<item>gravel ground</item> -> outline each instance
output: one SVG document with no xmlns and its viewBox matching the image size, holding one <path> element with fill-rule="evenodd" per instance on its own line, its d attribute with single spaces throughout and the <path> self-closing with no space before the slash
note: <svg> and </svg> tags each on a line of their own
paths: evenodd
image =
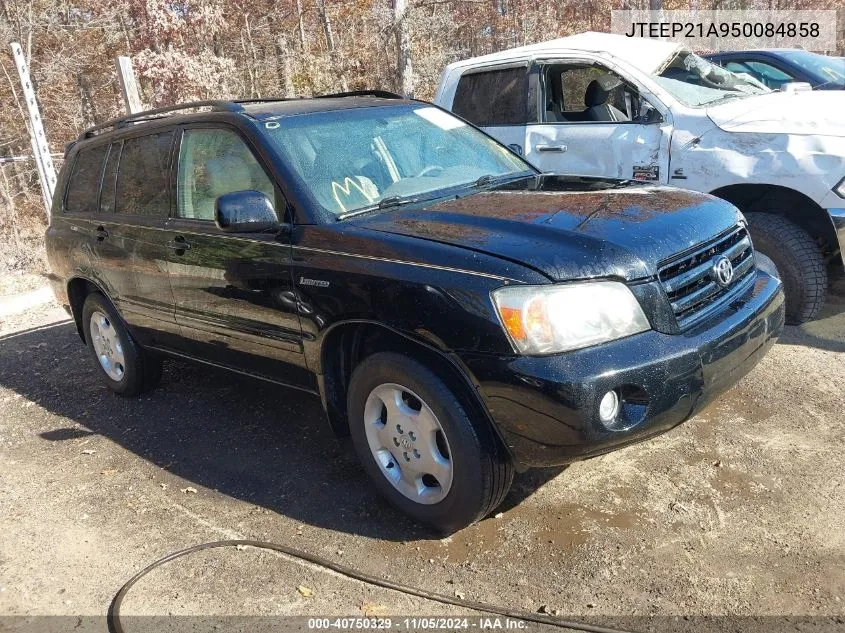
<svg viewBox="0 0 845 633">
<path fill-rule="evenodd" d="M 780 343 L 748 377 L 699 416 L 659 438 L 581 464 L 519 475 L 499 515 L 441 541 L 406 520 L 373 493 L 348 444 L 335 439 L 322 419 L 318 400 L 310 396 L 183 363 L 168 362 L 161 387 L 137 400 L 115 397 L 100 385 L 71 323 L 55 303 L 6 310 L 0 319 L 0 615 L 104 615 L 114 594 L 131 575 L 167 552 L 211 540 L 241 538 L 271 540 L 322 555 L 360 570 L 435 591 L 534 612 L 540 610 L 613 622 L 612 616 L 636 616 L 630 627 L 653 630 L 658 622 L 714 631 L 721 620 L 644 618 L 639 616 L 817 616 L 806 630 L 842 630 L 845 593 L 845 470 L 841 453 L 845 427 L 845 280 L 839 277 L 821 319 L 800 328 L 788 328 Z M 142 580 L 127 597 L 123 610 L 126 614 L 299 615 L 455 614 L 463 611 L 364 584 L 273 553 L 229 548 L 202 552 L 161 567 Z M 773 630 L 784 618 L 743 620 L 742 630 Z M 5 297 L 3 305 L 21 304 L 20 298 Z"/>
</svg>

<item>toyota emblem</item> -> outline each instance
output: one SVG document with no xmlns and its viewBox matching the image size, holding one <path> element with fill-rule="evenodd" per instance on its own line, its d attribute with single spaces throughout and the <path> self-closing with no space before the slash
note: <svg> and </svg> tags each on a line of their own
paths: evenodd
<svg viewBox="0 0 845 633">
<path fill-rule="evenodd" d="M 732 263 L 727 257 L 722 256 L 717 259 L 710 271 L 715 282 L 722 287 L 726 287 L 733 281 L 734 271 Z"/>
</svg>

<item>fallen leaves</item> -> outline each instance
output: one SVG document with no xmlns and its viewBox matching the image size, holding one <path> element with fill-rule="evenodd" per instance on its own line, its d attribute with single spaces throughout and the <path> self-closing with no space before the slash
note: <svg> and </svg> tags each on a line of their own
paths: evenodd
<svg viewBox="0 0 845 633">
<path fill-rule="evenodd" d="M 303 597 L 307 598 L 311 598 L 314 593 L 312 589 L 308 587 L 303 585 L 298 585 L 297 590 Z"/>
<path fill-rule="evenodd" d="M 387 606 L 367 601 L 363 601 L 361 608 L 365 616 L 369 617 L 386 616 L 390 614 L 389 608 Z"/>
</svg>

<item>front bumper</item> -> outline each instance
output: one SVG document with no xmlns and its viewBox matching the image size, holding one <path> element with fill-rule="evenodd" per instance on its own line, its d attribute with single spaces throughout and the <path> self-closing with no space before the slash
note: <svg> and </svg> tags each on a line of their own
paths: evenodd
<svg viewBox="0 0 845 633">
<path fill-rule="evenodd" d="M 779 280 L 760 270 L 752 287 L 712 319 L 683 334 L 666 335 L 654 330 L 599 346 L 553 356 L 504 358 L 478 354 L 461 354 L 462 360 L 474 377 L 493 420 L 520 468 L 562 464 L 591 457 L 655 436 L 677 426 L 733 385 L 757 364 L 781 334 L 784 323 L 784 302 Z M 609 430 L 598 420 L 598 404 L 604 393 L 615 388 L 624 396 L 619 430 Z"/>
</svg>

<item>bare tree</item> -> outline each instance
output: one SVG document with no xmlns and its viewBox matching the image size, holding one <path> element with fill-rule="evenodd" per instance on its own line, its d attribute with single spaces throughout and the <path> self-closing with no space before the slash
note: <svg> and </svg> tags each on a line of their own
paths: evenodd
<svg viewBox="0 0 845 633">
<path fill-rule="evenodd" d="M 343 60 L 338 56 L 333 33 L 331 21 L 325 6 L 325 0 L 316 0 L 317 10 L 322 23 L 327 47 L 330 60 L 332 64 L 332 72 L 339 79 L 341 91 L 348 91 L 348 84 L 345 75 Z"/>
<path fill-rule="evenodd" d="M 409 6 L 409 0 L 394 0 L 394 29 L 397 57 L 397 73 L 400 93 L 411 99 L 414 95 L 414 79 L 411 55 L 411 35 L 407 17 Z"/>
</svg>

